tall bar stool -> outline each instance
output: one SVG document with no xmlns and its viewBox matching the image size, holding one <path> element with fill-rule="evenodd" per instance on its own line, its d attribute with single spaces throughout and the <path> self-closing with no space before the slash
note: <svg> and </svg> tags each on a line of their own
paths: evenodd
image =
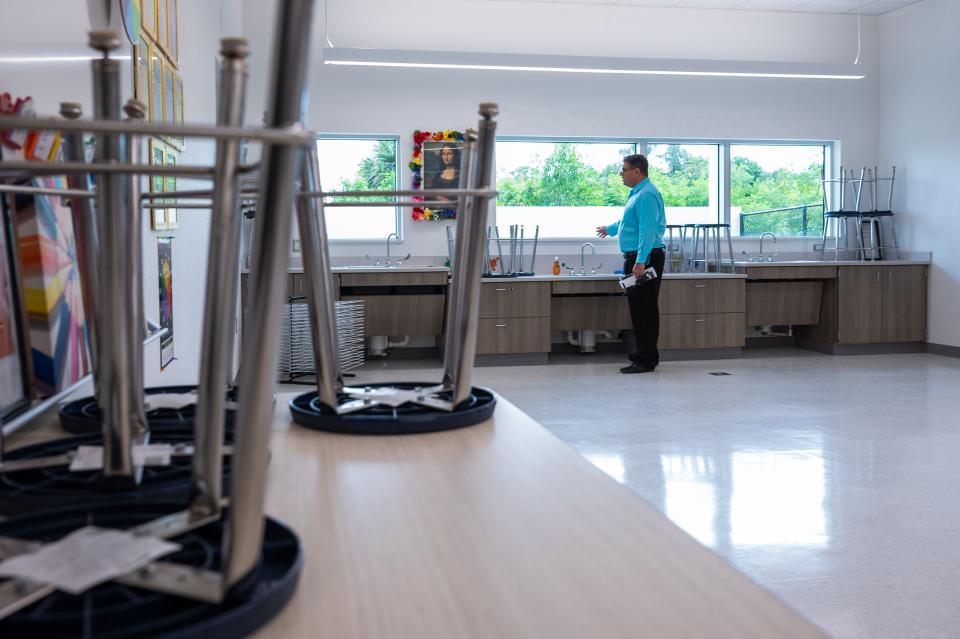
<svg viewBox="0 0 960 639">
<path fill-rule="evenodd" d="M 892 204 L 895 181 L 896 167 L 893 166 L 890 178 L 880 178 L 877 166 L 872 171 L 868 168 L 866 183 L 870 197 L 870 210 L 861 213 L 860 218 L 861 238 L 862 236 L 862 224 L 868 224 L 870 235 L 870 244 L 864 246 L 864 259 L 886 259 L 886 249 L 895 249 L 898 260 L 902 257 L 896 233 Z M 878 182 L 890 182 L 886 209 L 877 209 Z M 885 244 L 883 240 L 883 226 L 882 221 L 889 218 L 889 227 L 892 240 L 892 244 Z M 866 257 L 869 252 L 870 258 Z"/>
<path fill-rule="evenodd" d="M 723 272 L 724 264 L 729 264 L 730 272 L 734 272 L 734 263 L 731 233 L 729 224 L 695 224 L 694 227 L 692 256 L 691 261 L 691 272 L 711 272 L 711 265 L 714 272 Z M 725 233 L 728 256 L 723 258 L 721 233 Z M 702 259 L 698 256 L 702 254 Z"/>
<path fill-rule="evenodd" d="M 681 254 L 681 269 L 685 272 L 689 272 L 693 271 L 694 250 L 697 234 L 697 224 L 693 223 L 683 224 Z"/>
<path fill-rule="evenodd" d="M 861 224 L 860 202 L 865 175 L 865 169 L 862 170 L 860 178 L 856 178 L 852 169 L 848 178 L 843 166 L 840 166 L 840 178 L 826 178 L 824 170 L 821 177 L 823 196 L 824 219 L 822 235 L 822 247 L 825 260 L 828 251 L 833 250 L 834 261 L 840 261 L 842 240 L 844 259 L 850 259 L 850 239 L 849 222 L 854 219 L 857 223 L 857 235 L 858 245 L 854 250 L 854 259 L 863 259 L 864 247 Z M 848 182 L 854 188 L 855 206 L 851 209 L 845 208 L 847 199 L 847 186 Z M 830 206 L 833 184 L 839 184 L 839 207 Z M 830 241 L 834 244 L 831 248 L 827 246 Z"/>
<path fill-rule="evenodd" d="M 684 250 L 686 238 L 687 225 L 678 225 L 668 224 L 665 228 L 666 258 L 666 264 L 665 271 L 670 272 L 677 272 L 683 270 L 684 260 Z M 674 245 L 674 231 L 677 231 L 679 238 L 679 255 L 675 256 Z"/>
</svg>

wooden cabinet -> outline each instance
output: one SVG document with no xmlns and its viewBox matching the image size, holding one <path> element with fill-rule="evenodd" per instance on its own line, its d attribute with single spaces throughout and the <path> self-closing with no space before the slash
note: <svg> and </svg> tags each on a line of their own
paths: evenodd
<svg viewBox="0 0 960 639">
<path fill-rule="evenodd" d="M 823 285 L 823 281 L 757 281 L 746 283 L 746 324 L 752 326 L 783 325 L 813 325 L 819 323 Z"/>
<path fill-rule="evenodd" d="M 740 279 L 667 279 L 663 280 L 660 292 L 659 304 L 661 314 L 710 313 L 742 313 L 744 308 L 744 281 Z"/>
<path fill-rule="evenodd" d="M 782 266 L 771 265 L 767 266 L 753 265 L 742 267 L 749 280 L 773 280 L 836 279 L 838 275 L 838 267 L 834 265 L 815 265 L 791 266 Z"/>
<path fill-rule="evenodd" d="M 883 309 L 882 296 L 882 266 L 849 266 L 841 269 L 838 284 L 838 342 L 847 344 L 878 343 L 882 341 L 883 332 L 882 313 Z"/>
<path fill-rule="evenodd" d="M 486 282 L 482 284 L 476 355 L 545 353 L 550 351 L 551 311 L 550 282 L 526 282 L 504 281 L 500 282 Z"/>
<path fill-rule="evenodd" d="M 837 290 L 836 341 L 841 344 L 896 343 L 924 341 L 926 335 L 927 271 L 926 265 L 908 265 L 902 266 L 872 265 L 868 266 L 845 266 L 840 268 Z"/>
<path fill-rule="evenodd" d="M 632 327 L 628 304 L 623 290 L 616 280 L 580 280 L 552 282 L 551 319 L 551 328 L 555 331 L 573 330 L 628 329 Z"/>
<path fill-rule="evenodd" d="M 499 354 L 545 353 L 551 351 L 550 317 L 526 317 L 522 318 L 503 318 L 479 319 L 476 355 Z"/>
<path fill-rule="evenodd" d="M 882 338 L 884 342 L 913 342 L 926 340 L 927 314 L 927 266 L 885 266 L 881 275 L 883 288 L 882 303 L 882 311 L 883 323 Z"/>
<path fill-rule="evenodd" d="M 364 304 L 364 336 L 382 335 L 391 336 L 414 335 L 441 335 L 443 331 L 443 318 L 445 299 L 444 295 L 412 295 L 395 294 L 391 295 L 344 295 L 342 300 L 362 300 Z"/>
<path fill-rule="evenodd" d="M 660 311 L 661 315 L 659 346 L 664 349 L 733 348 L 743 347 L 745 340 L 745 279 L 702 278 L 698 279 L 665 279 L 662 283 L 660 295 Z"/>
<path fill-rule="evenodd" d="M 557 331 L 587 329 L 592 330 L 605 329 L 612 330 L 633 328 L 628 305 L 625 295 L 614 296 L 553 297 L 551 305 L 551 329 Z"/>
<path fill-rule="evenodd" d="M 743 346 L 745 339 L 745 322 L 743 313 L 716 313 L 712 314 L 678 314 L 661 316 L 659 347 L 666 349 L 725 348 Z"/>
<path fill-rule="evenodd" d="M 531 317 L 550 317 L 550 282 L 488 282 L 482 284 L 480 304 L 480 318 Z"/>
</svg>

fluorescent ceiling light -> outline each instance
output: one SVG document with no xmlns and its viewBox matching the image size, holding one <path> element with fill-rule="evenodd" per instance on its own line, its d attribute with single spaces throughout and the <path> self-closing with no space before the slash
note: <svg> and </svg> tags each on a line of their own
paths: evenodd
<svg viewBox="0 0 960 639">
<path fill-rule="evenodd" d="M 651 59 L 525 54 L 475 53 L 465 52 L 397 50 L 325 47 L 323 51 L 323 63 L 333 65 L 441 69 L 513 71 L 631 75 L 657 75 L 854 80 L 865 78 L 861 65 L 812 63 L 666 59 Z"/>
</svg>

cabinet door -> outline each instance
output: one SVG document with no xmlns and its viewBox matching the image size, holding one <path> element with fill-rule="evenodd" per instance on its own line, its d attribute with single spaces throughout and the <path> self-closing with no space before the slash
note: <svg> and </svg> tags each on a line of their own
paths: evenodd
<svg viewBox="0 0 960 639">
<path fill-rule="evenodd" d="M 883 342 L 916 342 L 925 340 L 927 318 L 926 314 L 927 298 L 927 287 L 926 266 L 883 266 Z"/>
<path fill-rule="evenodd" d="M 840 268 L 838 292 L 838 342 L 846 344 L 869 343 L 878 343 L 883 341 L 882 267 L 876 266 L 845 266 Z"/>
<path fill-rule="evenodd" d="M 516 354 L 549 352 L 551 347 L 550 342 L 550 317 L 534 317 L 530 318 L 480 319 L 478 325 L 476 355 L 493 354 Z"/>
</svg>

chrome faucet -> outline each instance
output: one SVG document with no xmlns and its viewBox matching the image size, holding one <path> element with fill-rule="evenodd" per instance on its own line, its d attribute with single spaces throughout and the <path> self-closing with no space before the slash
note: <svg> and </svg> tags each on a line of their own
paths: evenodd
<svg viewBox="0 0 960 639">
<path fill-rule="evenodd" d="M 396 233 L 392 233 L 387 236 L 386 241 L 386 265 L 389 266 L 391 265 L 390 256 L 390 239 L 394 238 L 399 242 L 399 238 Z"/>
<path fill-rule="evenodd" d="M 763 243 L 764 237 L 768 235 L 772 237 L 775 244 L 777 243 L 777 239 L 775 235 L 771 232 L 763 232 L 760 237 L 760 257 L 762 260 L 763 254 Z"/>
<path fill-rule="evenodd" d="M 586 275 L 587 270 L 583 263 L 583 250 L 589 246 L 591 255 L 596 255 L 597 251 L 596 247 L 590 242 L 584 242 L 580 249 L 580 275 Z"/>
</svg>

